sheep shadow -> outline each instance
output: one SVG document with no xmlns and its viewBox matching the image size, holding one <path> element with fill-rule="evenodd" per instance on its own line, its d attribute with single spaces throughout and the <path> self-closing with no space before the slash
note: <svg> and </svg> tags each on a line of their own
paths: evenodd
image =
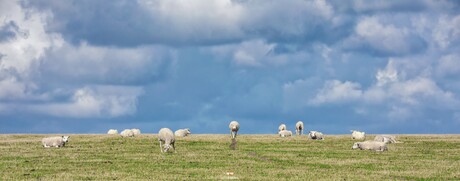
<svg viewBox="0 0 460 181">
<path fill-rule="evenodd" d="M 229 146 L 229 147 L 231 150 L 235 150 L 237 146 L 237 142 L 236 138 L 232 138 L 232 142 Z"/>
</svg>

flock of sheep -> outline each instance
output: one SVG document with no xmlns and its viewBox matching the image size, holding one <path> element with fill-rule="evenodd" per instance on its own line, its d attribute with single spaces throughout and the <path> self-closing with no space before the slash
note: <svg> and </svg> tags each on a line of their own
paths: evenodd
<svg viewBox="0 0 460 181">
<path fill-rule="evenodd" d="M 158 134 L 158 140 L 160 144 L 160 148 L 161 152 L 169 152 L 172 148 L 174 152 L 176 152 L 175 145 L 175 137 L 183 137 L 188 136 L 191 132 L 189 128 L 181 129 L 178 130 L 173 133 L 171 129 L 167 128 L 161 128 Z M 371 150 L 378 151 L 388 151 L 387 144 L 392 143 L 398 143 L 395 136 L 389 135 L 378 135 L 371 141 L 355 142 L 351 149 Z M 62 147 L 69 141 L 69 136 L 58 136 L 56 137 L 48 137 L 42 139 L 42 143 L 45 148 L 52 147 Z M 240 127 L 240 125 L 237 121 L 233 121 L 229 124 L 230 134 L 234 145 L 236 142 L 236 137 Z M 138 129 L 124 129 L 120 134 L 120 136 L 125 137 L 133 137 L 141 134 L 141 131 Z M 286 124 L 281 124 L 278 129 L 278 135 L 281 137 L 288 137 L 292 136 L 292 131 L 287 130 Z M 308 137 L 313 140 L 324 140 L 324 134 L 318 131 L 309 131 Z M 352 139 L 361 140 L 365 140 L 366 138 L 365 132 L 355 131 L 357 130 L 351 130 L 352 134 Z M 298 121 L 296 124 L 296 135 L 303 135 L 304 125 L 302 121 Z M 119 131 L 111 129 L 106 133 L 112 135 L 117 135 Z"/>
</svg>

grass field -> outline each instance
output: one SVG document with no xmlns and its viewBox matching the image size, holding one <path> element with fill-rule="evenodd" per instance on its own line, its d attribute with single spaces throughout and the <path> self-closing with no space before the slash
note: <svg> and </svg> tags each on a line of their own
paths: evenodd
<svg viewBox="0 0 460 181">
<path fill-rule="evenodd" d="M 51 135 L 0 135 L 0 180 L 162 180 L 223 180 L 230 179 L 253 180 L 460 180 L 460 135 L 398 135 L 399 140 L 405 143 L 389 144 L 389 151 L 381 153 L 377 152 L 350 149 L 354 142 L 349 135 L 326 136 L 326 140 L 320 141 L 308 140 L 306 136 L 286 138 L 280 138 L 275 135 L 242 135 L 238 136 L 237 150 L 228 149 L 231 142 L 229 135 L 194 135 L 184 138 L 180 138 L 176 141 L 177 153 L 161 154 L 156 135 L 145 134 L 139 137 L 131 138 L 122 138 L 117 136 L 101 135 L 71 135 L 69 143 L 63 148 L 43 148 L 40 142 L 41 138 Z M 233 171 L 233 175 L 226 174 Z"/>
</svg>

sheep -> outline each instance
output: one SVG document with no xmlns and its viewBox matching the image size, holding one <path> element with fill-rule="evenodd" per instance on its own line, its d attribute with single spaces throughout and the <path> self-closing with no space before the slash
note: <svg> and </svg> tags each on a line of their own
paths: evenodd
<svg viewBox="0 0 460 181">
<path fill-rule="evenodd" d="M 362 132 L 354 130 L 350 130 L 352 133 L 352 139 L 364 139 L 366 138 L 365 133 L 366 132 Z"/>
<path fill-rule="evenodd" d="M 124 130 L 119 134 L 123 137 L 134 137 L 134 132 L 130 129 L 126 129 Z"/>
<path fill-rule="evenodd" d="M 64 147 L 65 145 L 68 141 L 70 136 L 57 136 L 55 137 L 51 137 L 43 138 L 42 141 L 43 147 L 47 148 L 52 147 Z"/>
<path fill-rule="evenodd" d="M 363 142 L 356 142 L 352 147 L 352 149 L 368 150 L 379 151 L 387 151 L 388 149 L 385 143 L 384 142 L 374 141 L 365 141 Z"/>
<path fill-rule="evenodd" d="M 286 125 L 285 124 L 281 124 L 279 127 L 278 132 L 285 130 L 286 130 Z"/>
<path fill-rule="evenodd" d="M 160 148 L 161 152 L 167 152 L 169 151 L 171 147 L 175 150 L 173 151 L 176 152 L 175 145 L 175 137 L 172 131 L 168 128 L 161 128 L 158 134 L 158 140 L 160 143 Z"/>
<path fill-rule="evenodd" d="M 190 133 L 191 135 L 191 132 L 189 128 L 184 128 L 186 129 L 180 129 L 174 132 L 174 135 L 177 137 L 185 137 L 189 135 Z"/>
<path fill-rule="evenodd" d="M 303 133 L 304 125 L 302 121 L 298 121 L 296 124 L 296 135 L 302 135 Z"/>
<path fill-rule="evenodd" d="M 112 135 L 117 135 L 118 133 L 119 132 L 115 129 L 110 129 L 107 133 L 107 134 Z"/>
<path fill-rule="evenodd" d="M 377 135 L 374 139 L 374 141 L 382 142 L 387 143 L 400 143 L 396 141 L 396 137 L 392 135 Z"/>
<path fill-rule="evenodd" d="M 278 133 L 280 137 L 288 137 L 292 136 L 292 131 L 284 130 L 283 130 Z"/>
<path fill-rule="evenodd" d="M 235 139 L 237 135 L 237 133 L 240 127 L 239 123 L 236 121 L 232 121 L 229 125 L 231 136 L 232 139 Z"/>
<path fill-rule="evenodd" d="M 130 130 L 133 132 L 133 136 L 137 136 L 141 134 L 141 133 L 140 129 L 135 129 L 135 128 Z"/>
<path fill-rule="evenodd" d="M 323 133 L 316 131 L 310 131 L 309 134 L 309 138 L 315 140 L 322 140 L 324 139 L 323 134 Z"/>
</svg>

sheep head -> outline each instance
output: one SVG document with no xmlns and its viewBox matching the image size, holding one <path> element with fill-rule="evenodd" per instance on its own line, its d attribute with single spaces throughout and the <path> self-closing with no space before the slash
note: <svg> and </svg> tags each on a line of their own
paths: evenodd
<svg viewBox="0 0 460 181">
<path fill-rule="evenodd" d="M 62 136 L 62 139 L 64 142 L 68 142 L 68 140 L 70 136 Z"/>
</svg>

